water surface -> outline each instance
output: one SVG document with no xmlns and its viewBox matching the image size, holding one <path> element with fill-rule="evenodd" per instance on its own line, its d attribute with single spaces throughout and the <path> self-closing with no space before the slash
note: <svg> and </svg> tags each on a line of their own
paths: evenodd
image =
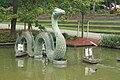
<svg viewBox="0 0 120 80">
<path fill-rule="evenodd" d="M 102 60 L 101 63 L 97 64 L 89 64 L 82 61 L 81 59 L 84 54 L 84 51 L 85 47 L 80 47 L 78 48 L 74 47 L 70 48 L 72 47 L 67 48 L 66 59 L 68 60 L 68 64 L 63 67 L 56 65 L 51 64 L 53 63 L 44 63 L 44 60 L 36 60 L 32 58 L 25 57 L 19 58 L 15 58 L 14 48 L 12 47 L 8 47 L 10 48 L 0 48 L 0 80 L 120 80 L 120 62 L 117 62 L 116 59 L 117 56 L 120 56 L 120 51 L 119 49 L 115 49 L 99 47 L 94 47 L 93 50 L 93 54 L 95 58 L 98 58 Z M 96 68 L 96 72 L 95 70 Z"/>
</svg>

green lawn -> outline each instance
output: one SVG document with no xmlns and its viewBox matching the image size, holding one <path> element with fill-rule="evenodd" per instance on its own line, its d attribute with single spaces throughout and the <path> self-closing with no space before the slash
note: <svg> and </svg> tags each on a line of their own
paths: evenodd
<svg viewBox="0 0 120 80">
<path fill-rule="evenodd" d="M 90 22 L 120 22 L 120 20 L 90 20 Z"/>
<path fill-rule="evenodd" d="M 95 32 L 99 33 L 97 32 L 102 33 L 120 33 L 120 28 L 119 30 L 120 26 L 120 20 L 89 20 L 90 22 L 90 32 Z M 62 29 L 73 30 L 77 30 L 77 21 L 79 20 L 67 20 L 63 21 L 59 20 L 59 27 Z M 46 27 L 50 27 L 51 25 L 51 20 L 39 20 L 39 21 L 42 25 Z M 23 25 L 23 23 L 21 22 L 17 22 L 17 25 Z M 10 22 L 1 22 L 4 24 L 10 24 Z M 85 23 L 84 25 L 85 29 L 84 29 L 86 32 L 86 28 L 87 24 Z M 80 31 L 81 29 L 81 23 L 80 25 Z"/>
</svg>

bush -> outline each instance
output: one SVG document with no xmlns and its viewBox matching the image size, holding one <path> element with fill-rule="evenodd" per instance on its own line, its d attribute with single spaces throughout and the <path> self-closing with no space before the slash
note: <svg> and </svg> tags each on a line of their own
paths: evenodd
<svg viewBox="0 0 120 80">
<path fill-rule="evenodd" d="M 107 10 L 97 10 L 96 13 L 101 14 L 109 14 L 109 11 Z"/>
<path fill-rule="evenodd" d="M 10 36 L 10 31 L 8 30 L 0 30 L 0 43 L 11 42 L 15 42 L 16 39 L 11 37 Z"/>
<path fill-rule="evenodd" d="M 65 39 L 67 40 L 69 37 L 70 36 L 66 33 L 62 33 Z"/>
<path fill-rule="evenodd" d="M 71 36 L 66 33 L 62 33 L 66 40 L 72 40 L 77 38 L 77 36 Z"/>
<path fill-rule="evenodd" d="M 0 43 L 4 43 L 11 42 L 9 43 L 14 42 L 15 42 L 17 37 L 15 38 L 10 37 L 10 30 L 0 30 Z M 31 31 L 34 37 L 36 37 L 36 36 L 39 32 L 40 31 L 33 30 Z M 21 34 L 23 31 L 24 30 L 18 30 L 17 33 Z"/>
<path fill-rule="evenodd" d="M 120 48 L 120 35 L 111 35 L 107 36 L 102 36 L 101 39 L 100 45 L 103 46 L 115 48 Z"/>
<path fill-rule="evenodd" d="M 117 10 L 117 15 L 120 16 L 120 8 L 118 9 Z"/>
</svg>

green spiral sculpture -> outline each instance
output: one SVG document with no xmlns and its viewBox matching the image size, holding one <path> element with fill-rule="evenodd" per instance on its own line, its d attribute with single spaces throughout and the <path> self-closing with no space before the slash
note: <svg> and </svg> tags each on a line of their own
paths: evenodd
<svg viewBox="0 0 120 80">
<path fill-rule="evenodd" d="M 45 44 L 46 53 L 47 57 L 51 60 L 54 60 L 63 59 L 65 55 L 66 51 L 66 42 L 64 37 L 60 31 L 60 30 L 58 26 L 58 21 L 59 17 L 63 15 L 64 13 L 65 15 L 65 11 L 61 9 L 57 8 L 56 8 L 52 14 L 51 20 L 52 22 L 52 28 L 55 35 L 56 41 L 56 42 L 53 41 L 53 38 L 49 32 L 43 31 L 45 32 L 40 32 L 37 36 L 34 43 L 34 56 L 38 56 L 41 55 L 42 47 L 43 44 Z M 54 44 L 55 43 L 56 43 L 55 47 Z"/>
</svg>

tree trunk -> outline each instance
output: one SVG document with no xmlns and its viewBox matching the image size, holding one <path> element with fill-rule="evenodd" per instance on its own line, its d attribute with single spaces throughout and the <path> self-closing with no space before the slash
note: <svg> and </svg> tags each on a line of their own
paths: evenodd
<svg viewBox="0 0 120 80">
<path fill-rule="evenodd" d="M 116 0 L 114 0 L 115 6 L 115 8 L 117 3 Z"/>
<path fill-rule="evenodd" d="M 24 29 L 26 32 L 26 22 L 24 22 Z"/>
<path fill-rule="evenodd" d="M 32 25 L 29 21 L 28 26 L 28 30 L 31 30 L 32 29 Z"/>
<path fill-rule="evenodd" d="M 115 9 L 117 12 L 116 6 L 117 2 L 116 4 L 116 0 L 114 0 L 115 5 Z M 116 13 L 116 12 L 115 11 L 115 13 Z"/>
<path fill-rule="evenodd" d="M 15 39 L 16 35 L 16 20 L 18 19 L 14 18 L 11 20 L 11 34 L 10 32 L 11 37 L 14 37 Z"/>
<path fill-rule="evenodd" d="M 82 14 L 82 31 L 81 36 L 83 39 L 84 35 L 84 14 Z"/>
<path fill-rule="evenodd" d="M 16 37 L 16 24 L 17 18 L 12 18 L 11 23 L 11 33 L 9 34 L 13 37 Z M 12 2 L 13 8 L 13 14 L 17 14 L 17 0 L 13 0 L 13 4 Z"/>
</svg>

